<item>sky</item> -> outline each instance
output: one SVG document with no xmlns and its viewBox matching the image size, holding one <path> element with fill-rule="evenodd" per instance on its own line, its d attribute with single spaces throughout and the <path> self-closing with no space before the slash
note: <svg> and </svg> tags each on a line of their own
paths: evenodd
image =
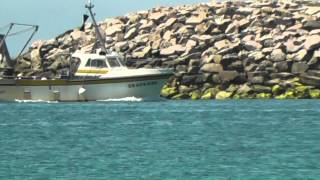
<svg viewBox="0 0 320 180">
<path fill-rule="evenodd" d="M 34 41 L 40 39 L 51 39 L 68 30 L 80 26 L 82 22 L 82 15 L 87 12 L 83 5 L 88 1 L 84 0 L 0 0 L 0 33 L 4 34 L 5 29 L 1 28 L 12 22 L 39 25 L 39 30 L 33 40 Z M 160 6 L 172 6 L 186 4 L 194 4 L 204 2 L 208 2 L 208 0 L 112 0 L 91 0 L 95 5 L 94 11 L 95 11 L 97 20 L 101 21 L 107 18 L 125 15 L 129 13 L 141 10 L 146 10 Z M 11 56 L 14 57 L 22 47 L 30 34 L 30 32 L 21 35 L 8 38 L 7 42 Z M 17 30 L 22 30 L 18 28 Z"/>
</svg>

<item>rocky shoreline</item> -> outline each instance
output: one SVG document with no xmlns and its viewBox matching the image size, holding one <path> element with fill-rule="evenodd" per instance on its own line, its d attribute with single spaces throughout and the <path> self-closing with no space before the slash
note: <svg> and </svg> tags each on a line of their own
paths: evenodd
<svg viewBox="0 0 320 180">
<path fill-rule="evenodd" d="M 271 98 L 282 99 L 291 99 L 320 98 L 320 4 L 312 1 L 288 1 L 280 1 L 250 2 L 237 2 L 209 3 L 172 7 L 161 7 L 103 21 L 99 23 L 101 30 L 107 41 L 106 47 L 118 52 L 125 57 L 127 65 L 133 68 L 146 67 L 169 67 L 174 68 L 175 74 L 168 82 L 161 92 L 162 96 L 171 99 L 267 99 Z M 17 76 L 37 76 L 53 78 L 62 74 L 69 70 L 70 60 L 67 54 L 77 51 L 92 52 L 95 48 L 95 31 L 91 24 L 87 24 L 84 32 L 76 28 L 48 41 L 38 41 L 32 44 L 28 52 L 18 59 L 15 67 Z"/>
</svg>

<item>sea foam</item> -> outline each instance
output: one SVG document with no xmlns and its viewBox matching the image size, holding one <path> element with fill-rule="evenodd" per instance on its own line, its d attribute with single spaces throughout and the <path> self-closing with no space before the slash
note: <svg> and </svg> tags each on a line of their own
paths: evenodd
<svg viewBox="0 0 320 180">
<path fill-rule="evenodd" d="M 22 103 L 58 103 L 58 101 L 51 101 L 37 100 L 23 100 L 15 99 L 15 102 Z"/>
<path fill-rule="evenodd" d="M 103 100 L 96 100 L 99 102 L 139 102 L 143 101 L 143 98 L 131 97 L 126 97 L 124 98 L 109 99 Z"/>
</svg>

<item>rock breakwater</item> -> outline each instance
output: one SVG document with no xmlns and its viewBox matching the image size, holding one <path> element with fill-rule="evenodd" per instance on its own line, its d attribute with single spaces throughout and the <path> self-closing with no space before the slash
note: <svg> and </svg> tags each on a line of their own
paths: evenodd
<svg viewBox="0 0 320 180">
<path fill-rule="evenodd" d="M 256 98 L 263 99 L 274 98 L 281 99 L 320 98 L 320 3 L 308 1 L 262 1 L 260 2 L 235 2 L 209 3 L 172 7 L 161 7 L 99 22 L 100 29 L 106 40 L 106 47 L 111 49 L 123 55 L 128 66 L 133 68 L 146 67 L 174 67 L 175 73 L 162 90 L 161 96 L 172 99 L 229 99 Z M 66 54 L 78 51 L 91 52 L 96 49 L 95 31 L 92 24 L 87 24 L 84 32 L 79 30 L 79 28 L 68 31 L 52 40 L 35 42 L 24 56 L 18 59 L 16 65 L 16 73 L 20 76 L 44 76 L 48 78 L 53 78 L 62 74 L 69 69 L 70 61 Z"/>
</svg>

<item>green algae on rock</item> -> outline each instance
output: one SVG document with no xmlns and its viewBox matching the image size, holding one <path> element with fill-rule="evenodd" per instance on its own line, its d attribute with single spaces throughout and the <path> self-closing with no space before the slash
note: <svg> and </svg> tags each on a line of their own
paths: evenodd
<svg viewBox="0 0 320 180">
<path fill-rule="evenodd" d="M 232 93 L 224 91 L 219 91 L 221 92 L 218 92 L 215 98 L 215 99 L 220 100 L 230 99 L 232 95 Z"/>
</svg>

